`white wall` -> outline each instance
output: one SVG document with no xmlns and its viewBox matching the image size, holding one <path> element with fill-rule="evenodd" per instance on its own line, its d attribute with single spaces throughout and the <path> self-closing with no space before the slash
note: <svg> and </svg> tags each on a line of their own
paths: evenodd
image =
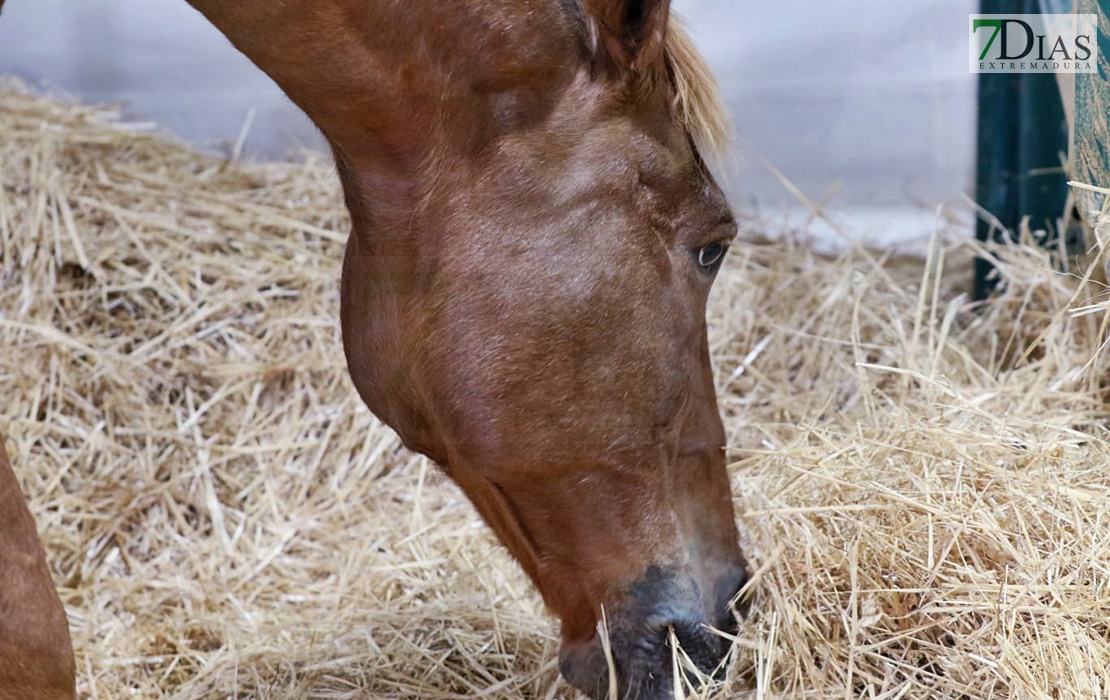
<svg viewBox="0 0 1110 700">
<path fill-rule="evenodd" d="M 729 188 L 739 205 L 775 208 L 790 199 L 762 164 L 766 159 L 816 198 L 837 180 L 843 185 L 834 202 L 842 206 L 899 205 L 957 201 L 971 186 L 973 177 L 975 84 L 966 67 L 966 17 L 978 4 L 973 0 L 861 0 L 834 2 L 827 0 L 675 0 L 722 82 L 742 139 L 739 160 Z M 245 153 L 257 157 L 279 157 L 298 146 L 322 144 L 312 127 L 273 85 L 182 0 L 8 0 L 0 21 L 0 71 L 74 92 L 89 101 L 123 102 L 135 117 L 153 119 L 187 139 L 212 148 L 234 140 L 250 108 L 258 110 Z"/>
</svg>

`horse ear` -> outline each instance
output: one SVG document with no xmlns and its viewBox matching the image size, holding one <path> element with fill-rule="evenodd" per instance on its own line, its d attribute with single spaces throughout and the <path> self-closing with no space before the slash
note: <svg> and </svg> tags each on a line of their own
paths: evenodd
<svg viewBox="0 0 1110 700">
<path fill-rule="evenodd" d="M 591 35 L 596 53 L 603 54 L 620 70 L 638 71 L 651 64 L 658 56 L 664 45 L 669 15 L 670 0 L 581 0 L 591 31 Z"/>
</svg>

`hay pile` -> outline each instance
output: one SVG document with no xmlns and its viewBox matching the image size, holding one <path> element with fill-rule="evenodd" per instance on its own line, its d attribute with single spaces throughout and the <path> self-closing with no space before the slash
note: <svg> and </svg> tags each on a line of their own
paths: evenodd
<svg viewBox="0 0 1110 700">
<path fill-rule="evenodd" d="M 111 111 L 33 98 L 12 82 L 0 94 L 0 392 L 6 400 L 2 426 L 71 617 L 83 698 L 574 698 L 556 674 L 557 629 L 524 579 L 455 488 L 362 408 L 347 378 L 339 343 L 337 281 L 347 217 L 327 161 L 243 166 L 205 158 L 164 137 L 133 133 Z M 976 311 L 958 294 L 968 287 L 970 246 L 935 244 L 928 259 L 878 259 L 858 249 L 830 259 L 787 239 L 736 245 L 710 303 L 711 332 L 744 545 L 755 571 L 751 608 L 722 697 L 897 698 L 1090 698 L 1110 696 L 1110 447 L 1107 432 L 1107 302 L 1073 276 L 1056 274 L 1047 255 L 1034 245 L 997 249 L 1005 290 L 992 306 Z"/>
</svg>

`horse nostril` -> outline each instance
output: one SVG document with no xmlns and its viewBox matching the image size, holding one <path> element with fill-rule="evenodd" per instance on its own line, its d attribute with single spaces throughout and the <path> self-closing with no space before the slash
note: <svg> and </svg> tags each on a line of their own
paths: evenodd
<svg viewBox="0 0 1110 700">
<path fill-rule="evenodd" d="M 709 621 L 686 617 L 669 621 L 665 626 L 663 633 L 664 649 L 670 650 L 674 641 L 677 641 L 682 651 L 698 668 L 703 673 L 711 674 L 719 670 L 719 665 L 726 655 L 731 645 L 729 641 L 709 627 Z M 735 630 L 736 624 L 730 615 L 726 623 L 723 618 L 714 626 L 718 630 L 729 632 Z M 666 665 L 670 665 L 669 653 L 664 653 L 660 660 Z"/>
</svg>

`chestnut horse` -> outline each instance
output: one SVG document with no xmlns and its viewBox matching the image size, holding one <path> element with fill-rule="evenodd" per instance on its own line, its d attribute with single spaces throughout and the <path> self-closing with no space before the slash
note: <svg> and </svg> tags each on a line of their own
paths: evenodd
<svg viewBox="0 0 1110 700">
<path fill-rule="evenodd" d="M 706 296 L 737 225 L 698 150 L 718 147 L 728 123 L 706 66 L 670 14 L 667 0 L 188 0 L 306 111 L 330 143 L 353 224 L 342 273 L 340 321 L 350 374 L 362 399 L 411 448 L 431 457 L 458 484 L 537 587 L 561 623 L 560 669 L 568 681 L 592 697 L 669 698 L 673 695 L 672 637 L 699 668 L 712 673 L 729 647 L 712 628 L 735 628 L 730 602 L 745 581 L 708 351 L 705 316 Z M 608 639 L 598 633 L 604 612 Z"/>
</svg>

